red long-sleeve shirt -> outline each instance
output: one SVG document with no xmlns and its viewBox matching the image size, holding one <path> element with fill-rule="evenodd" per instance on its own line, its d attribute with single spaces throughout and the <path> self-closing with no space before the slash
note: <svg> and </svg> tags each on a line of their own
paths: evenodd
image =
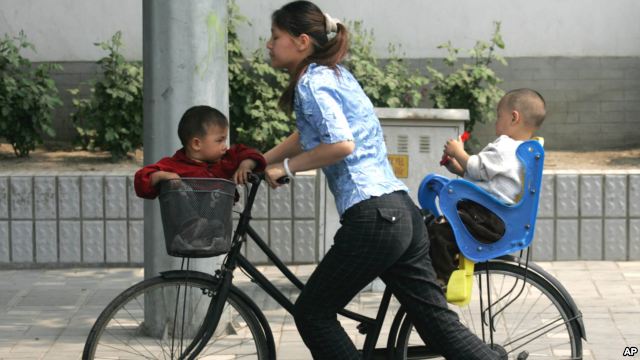
<svg viewBox="0 0 640 360">
<path fill-rule="evenodd" d="M 165 157 L 156 163 L 145 166 L 136 172 L 134 179 L 134 187 L 137 195 L 142 198 L 153 199 L 159 195 L 159 189 L 151 185 L 151 174 L 158 171 L 163 171 L 176 173 L 181 177 L 218 178 L 231 179 L 241 162 L 246 159 L 252 159 L 256 161 L 257 165 L 254 171 L 263 171 L 266 166 L 266 162 L 261 153 L 256 150 L 240 144 L 236 144 L 231 146 L 220 160 L 214 163 L 201 162 L 195 161 L 187 157 L 184 148 L 180 149 L 171 157 Z"/>
</svg>

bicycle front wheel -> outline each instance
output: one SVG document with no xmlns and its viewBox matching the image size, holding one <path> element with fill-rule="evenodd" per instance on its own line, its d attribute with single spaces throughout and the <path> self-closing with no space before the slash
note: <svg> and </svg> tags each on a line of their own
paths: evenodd
<svg viewBox="0 0 640 360">
<path fill-rule="evenodd" d="M 172 279 L 156 277 L 141 282 L 124 291 L 109 304 L 96 321 L 88 337 L 82 359 L 183 359 L 193 341 L 202 338 L 202 332 L 206 327 L 206 316 L 209 305 L 216 296 L 217 282 L 186 276 Z M 252 309 L 240 296 L 231 291 L 225 304 L 220 321 L 213 335 L 204 348 L 193 359 L 268 359 L 268 348 L 264 330 Z"/>
<path fill-rule="evenodd" d="M 458 313 L 461 322 L 486 343 L 492 343 L 507 351 L 509 359 L 516 359 L 519 354 L 525 351 L 529 354 L 527 359 L 582 359 L 581 331 L 578 322 L 564 298 L 549 281 L 537 274 L 513 263 L 492 261 L 475 265 L 473 293 L 470 304 L 462 307 L 450 306 Z M 401 313 L 404 318 L 397 337 L 395 354 L 397 359 L 442 359 L 434 348 L 423 342 L 406 315 Z M 492 334 L 489 325 L 493 328 Z"/>
</svg>

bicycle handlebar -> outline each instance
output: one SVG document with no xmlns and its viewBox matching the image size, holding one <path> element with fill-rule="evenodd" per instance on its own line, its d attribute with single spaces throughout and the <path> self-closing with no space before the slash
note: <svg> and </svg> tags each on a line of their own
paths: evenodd
<svg viewBox="0 0 640 360">
<path fill-rule="evenodd" d="M 258 184 L 265 179 L 265 173 L 250 173 L 248 177 L 248 181 L 254 185 Z M 288 176 L 284 176 L 280 178 L 275 181 L 280 184 L 289 184 L 291 180 Z"/>
</svg>

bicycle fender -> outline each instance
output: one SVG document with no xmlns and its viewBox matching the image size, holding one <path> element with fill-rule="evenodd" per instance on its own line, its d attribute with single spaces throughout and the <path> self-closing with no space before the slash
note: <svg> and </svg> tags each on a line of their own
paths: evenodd
<svg viewBox="0 0 640 360">
<path fill-rule="evenodd" d="M 581 312 L 571 296 L 564 286 L 553 276 L 546 271 L 541 267 L 533 262 L 529 262 L 528 267 L 540 276 L 551 283 L 560 293 L 567 303 L 569 307 L 573 317 L 576 317 L 579 327 L 581 337 L 586 341 L 586 332 Z M 523 265 L 523 261 L 521 259 L 511 255 L 505 255 L 490 261 L 503 261 Z"/>
<path fill-rule="evenodd" d="M 169 271 L 160 272 L 160 276 L 166 279 L 171 279 L 184 278 L 186 274 L 190 278 L 194 278 L 210 282 L 217 283 L 220 281 L 213 276 L 209 274 L 197 271 L 189 270 L 171 270 Z"/>
<path fill-rule="evenodd" d="M 264 334 L 267 340 L 267 344 L 269 351 L 269 360 L 276 360 L 276 351 L 274 338 L 268 322 L 262 311 L 248 295 L 232 284 L 230 290 L 235 295 L 237 295 L 245 304 L 249 306 L 258 319 Z M 211 275 L 203 272 L 188 270 L 171 270 L 169 271 L 161 272 L 161 277 L 168 279 L 184 278 L 186 274 L 191 278 L 196 278 L 217 284 L 220 280 Z"/>
</svg>

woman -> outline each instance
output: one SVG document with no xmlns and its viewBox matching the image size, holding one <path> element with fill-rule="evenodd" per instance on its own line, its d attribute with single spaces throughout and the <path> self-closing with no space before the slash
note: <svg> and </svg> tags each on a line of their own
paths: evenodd
<svg viewBox="0 0 640 360">
<path fill-rule="evenodd" d="M 448 309 L 444 295 L 437 282 L 428 252 L 429 244 L 421 214 L 407 194 L 407 187 L 395 177 L 388 161 L 381 128 L 371 103 L 352 74 L 339 64 L 347 53 L 348 35 L 346 27 L 308 1 L 295 1 L 274 12 L 272 16 L 272 35 L 267 44 L 273 67 L 286 69 L 291 76 L 290 84 L 281 97 L 281 107 L 295 111 L 298 130 L 265 154 L 268 165 L 267 180 L 272 187 L 280 186 L 274 180 L 286 175 L 292 176 L 298 171 L 322 168 L 335 199 L 342 225 L 335 236 L 333 245 L 311 276 L 296 302 L 293 315 L 300 334 L 315 359 L 359 359 L 360 355 L 337 320 L 337 313 L 365 286 L 379 276 L 407 309 L 421 337 L 436 345 L 448 359 L 497 359 L 498 355 L 459 322 L 456 314 Z"/>
</svg>

